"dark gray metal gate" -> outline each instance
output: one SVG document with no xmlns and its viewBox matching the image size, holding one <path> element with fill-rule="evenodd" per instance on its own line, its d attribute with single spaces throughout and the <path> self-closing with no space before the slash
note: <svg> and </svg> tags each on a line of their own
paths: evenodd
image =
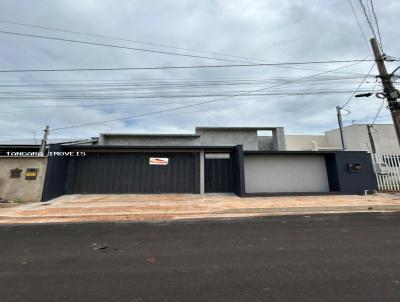
<svg viewBox="0 0 400 302">
<path fill-rule="evenodd" d="M 67 194 L 114 193 L 197 193 L 198 189 L 198 177 L 199 171 L 195 153 L 89 153 L 87 156 L 74 158 L 70 160 L 67 178 L 67 183 L 66 188 Z M 150 157 L 160 157 L 169 159 L 168 165 L 150 165 L 149 162 Z"/>
<path fill-rule="evenodd" d="M 233 192 L 233 169 L 232 162 L 231 158 L 205 158 L 205 193 L 211 193 Z"/>
</svg>

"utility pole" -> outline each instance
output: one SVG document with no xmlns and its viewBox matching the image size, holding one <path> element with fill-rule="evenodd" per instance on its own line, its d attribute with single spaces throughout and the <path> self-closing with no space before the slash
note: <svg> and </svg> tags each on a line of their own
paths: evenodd
<svg viewBox="0 0 400 302">
<path fill-rule="evenodd" d="M 40 148 L 40 152 L 44 155 L 47 143 L 47 141 L 49 133 L 50 127 L 48 126 L 46 126 L 44 131 L 43 139 L 42 139 Z"/>
<path fill-rule="evenodd" d="M 373 125 L 372 124 L 368 124 L 367 127 L 368 134 L 370 142 L 371 148 L 371 153 L 374 154 L 376 153 L 376 149 L 374 141 L 372 134 L 371 128 L 373 128 Z"/>
<path fill-rule="evenodd" d="M 342 145 L 342 149 L 345 150 L 346 150 L 346 146 L 344 138 L 343 125 L 342 116 L 341 112 L 342 108 L 340 106 L 336 106 L 337 116 L 339 127 L 341 141 Z"/>
<path fill-rule="evenodd" d="M 375 38 L 371 38 L 370 41 L 373 52 L 383 86 L 384 90 L 384 94 L 387 99 L 389 109 L 391 113 L 392 118 L 396 132 L 398 141 L 400 145 L 400 104 L 396 101 L 400 96 L 398 91 L 395 88 L 392 81 L 392 74 L 388 74 L 385 64 L 384 60 L 384 56 L 382 54 L 377 41 Z"/>
</svg>

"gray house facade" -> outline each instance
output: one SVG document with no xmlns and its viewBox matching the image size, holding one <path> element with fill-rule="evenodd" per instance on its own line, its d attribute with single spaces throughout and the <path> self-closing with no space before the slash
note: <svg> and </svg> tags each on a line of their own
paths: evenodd
<svg viewBox="0 0 400 302">
<path fill-rule="evenodd" d="M 242 144 L 245 151 L 284 151 L 286 147 L 284 129 L 283 127 L 196 127 L 195 134 L 137 134 L 101 133 L 99 137 L 99 145 L 128 146 L 157 146 L 161 147 L 166 146 L 179 146 L 214 147 L 227 146 L 231 147 Z"/>
<path fill-rule="evenodd" d="M 130 193 L 134 194 L 177 193 L 195 194 L 218 193 L 233 193 L 242 197 L 260 195 L 283 194 L 356 194 L 363 193 L 367 190 L 375 190 L 377 186 L 370 156 L 365 152 L 321 151 L 286 151 L 284 131 L 282 127 L 197 127 L 194 134 L 120 134 L 104 133 L 99 136 L 98 145 L 50 145 L 50 152 L 71 152 L 85 156 L 59 157 L 49 157 L 42 200 L 47 200 L 65 194 L 76 194 L 113 193 L 121 194 Z"/>
</svg>

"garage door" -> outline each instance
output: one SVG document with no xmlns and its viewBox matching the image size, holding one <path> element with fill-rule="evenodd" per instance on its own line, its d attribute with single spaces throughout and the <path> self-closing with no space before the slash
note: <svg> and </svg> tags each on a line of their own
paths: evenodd
<svg viewBox="0 0 400 302">
<path fill-rule="evenodd" d="M 107 193 L 195 193 L 196 189 L 196 162 L 194 153 L 146 153 L 90 154 L 90 152 L 87 156 L 71 159 L 69 165 L 66 190 L 68 194 Z M 153 160 L 151 165 L 149 159 L 166 158 L 169 163 L 163 165 L 157 164 L 158 162 Z"/>
<path fill-rule="evenodd" d="M 301 192 L 329 192 L 329 185 L 324 155 L 271 155 L 245 155 L 244 161 L 245 175 L 245 183 L 246 193 L 278 193 Z"/>
</svg>

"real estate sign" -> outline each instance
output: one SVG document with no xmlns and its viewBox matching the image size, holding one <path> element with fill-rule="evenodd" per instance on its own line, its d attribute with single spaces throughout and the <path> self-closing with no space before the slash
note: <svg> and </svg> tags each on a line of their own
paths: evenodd
<svg viewBox="0 0 400 302">
<path fill-rule="evenodd" d="M 152 165 L 168 165 L 169 159 L 169 158 L 150 157 L 149 160 L 149 164 Z"/>
</svg>

